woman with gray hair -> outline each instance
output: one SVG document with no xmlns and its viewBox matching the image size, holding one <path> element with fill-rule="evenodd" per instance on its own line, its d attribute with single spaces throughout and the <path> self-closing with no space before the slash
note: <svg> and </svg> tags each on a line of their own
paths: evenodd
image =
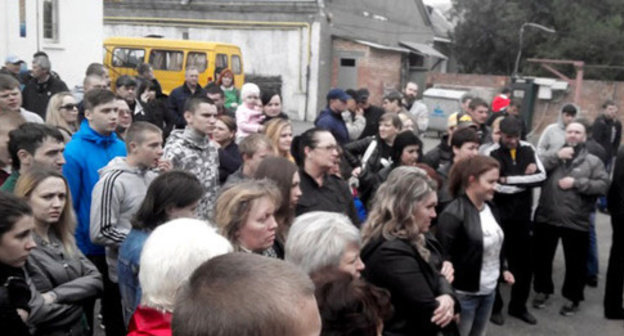
<svg viewBox="0 0 624 336">
<path fill-rule="evenodd" d="M 141 335 L 164 334 L 163 331 L 171 329 L 170 325 L 177 292 L 179 288 L 201 264 L 217 256 L 231 252 L 233 248 L 226 238 L 220 235 L 204 221 L 187 218 L 182 218 L 171 221 L 156 228 L 148 238 L 141 253 L 139 279 L 142 290 L 141 304 L 137 307 L 130 321 L 128 335 L 136 336 Z"/>
<path fill-rule="evenodd" d="M 363 276 L 371 283 L 390 291 L 392 304 L 395 309 L 394 316 L 384 324 L 384 332 L 396 335 L 436 335 L 456 326 L 450 324 L 455 316 L 457 303 L 451 285 L 430 263 L 431 253 L 427 248 L 425 234 L 429 229 L 432 219 L 436 217 L 435 209 L 437 199 L 435 183 L 429 178 L 424 170 L 415 167 L 401 166 L 393 170 L 385 183 L 380 186 L 374 199 L 372 210 L 364 227 L 362 236 L 363 240 L 362 258 L 367 266 Z"/>
<path fill-rule="evenodd" d="M 360 272 L 365 268 L 360 256 L 360 249 L 361 245 L 359 231 L 345 215 L 330 212 L 316 211 L 302 215 L 296 218 L 289 232 L 285 248 L 285 260 L 294 264 L 312 277 L 315 273 L 325 271 L 329 269 L 337 269 L 350 274 L 356 278 L 360 278 Z"/>
</svg>

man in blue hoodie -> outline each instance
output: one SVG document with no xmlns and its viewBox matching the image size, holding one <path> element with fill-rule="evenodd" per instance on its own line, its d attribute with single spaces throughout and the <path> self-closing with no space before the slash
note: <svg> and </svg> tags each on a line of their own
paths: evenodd
<svg viewBox="0 0 624 336">
<path fill-rule="evenodd" d="M 73 201 L 73 206 L 78 218 L 78 224 L 75 234 L 78 247 L 98 268 L 104 278 L 104 294 L 102 298 L 102 313 L 107 335 L 125 334 L 119 300 L 110 300 L 111 296 L 107 294 L 107 288 L 111 288 L 103 247 L 94 245 L 90 240 L 90 212 L 92 191 L 99 178 L 98 170 L 106 165 L 109 161 L 118 156 L 126 156 L 126 145 L 114 134 L 118 121 L 118 113 L 115 101 L 115 96 L 111 91 L 104 89 L 95 89 L 86 93 L 84 98 L 85 106 L 85 117 L 78 131 L 67 145 L 64 151 L 66 162 L 63 168 L 63 173 L 67 180 L 70 188 Z M 117 289 L 117 299 L 119 294 Z"/>
</svg>

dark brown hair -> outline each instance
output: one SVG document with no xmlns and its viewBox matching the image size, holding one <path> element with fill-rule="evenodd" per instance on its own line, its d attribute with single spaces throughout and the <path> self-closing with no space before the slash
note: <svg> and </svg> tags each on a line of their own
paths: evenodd
<svg viewBox="0 0 624 336">
<path fill-rule="evenodd" d="M 216 119 L 224 123 L 230 132 L 235 132 L 237 131 L 237 127 L 236 120 L 233 118 L 227 115 L 226 115 L 222 114 L 224 115 L 219 115 L 215 118 L 218 118 Z"/>
<path fill-rule="evenodd" d="M 274 181 L 281 193 L 282 197 L 281 204 L 277 206 L 277 209 L 274 215 L 278 225 L 278 229 L 277 238 L 284 244 L 288 230 L 294 219 L 294 210 L 290 205 L 291 193 L 293 177 L 298 169 L 296 165 L 287 159 L 282 157 L 267 157 L 261 161 L 255 173 L 254 178 L 259 179 L 267 178 Z"/>
<path fill-rule="evenodd" d="M 461 160 L 454 164 L 450 172 L 449 181 L 449 189 L 450 193 L 454 198 L 464 193 L 466 188 L 468 185 L 470 176 L 477 179 L 483 174 L 488 171 L 495 168 L 498 169 L 500 168 L 498 161 L 488 156 L 478 155 L 474 157 Z"/>
<path fill-rule="evenodd" d="M 328 272 L 317 273 L 313 279 L 316 287 L 315 294 L 322 320 L 322 336 L 376 336 L 381 323 L 391 317 L 393 310 L 390 300 L 390 293 L 386 290 L 372 285 L 361 279 L 353 278 L 350 274 L 336 270 Z"/>
</svg>

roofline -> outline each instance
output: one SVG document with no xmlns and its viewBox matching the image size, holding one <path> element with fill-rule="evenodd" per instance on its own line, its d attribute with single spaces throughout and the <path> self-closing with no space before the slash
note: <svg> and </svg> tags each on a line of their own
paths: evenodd
<svg viewBox="0 0 624 336">
<path fill-rule="evenodd" d="M 208 41 L 184 40 L 167 39 L 146 37 L 111 37 L 104 39 L 104 45 L 111 44 L 134 46 L 142 46 L 149 45 L 159 47 L 177 47 L 183 44 L 185 47 L 204 48 L 213 48 L 218 46 L 231 47 L 239 49 L 238 45 L 227 43 Z"/>
</svg>

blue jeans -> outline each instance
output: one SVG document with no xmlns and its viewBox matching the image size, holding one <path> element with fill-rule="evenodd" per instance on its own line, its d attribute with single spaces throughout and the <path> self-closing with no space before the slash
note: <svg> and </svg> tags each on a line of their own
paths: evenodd
<svg viewBox="0 0 624 336">
<path fill-rule="evenodd" d="M 595 221 L 596 213 L 595 211 L 590 214 L 589 239 L 589 247 L 587 265 L 587 277 L 597 277 L 599 270 L 598 249 L 597 244 L 597 239 L 595 227 Z"/>
<path fill-rule="evenodd" d="M 120 248 L 118 259 L 118 281 L 124 321 L 127 326 L 134 311 L 140 302 L 142 293 L 138 277 L 139 270 L 140 256 L 143 246 L 150 233 L 140 230 L 132 229 L 122 244 Z"/>
<path fill-rule="evenodd" d="M 461 308 L 459 331 L 461 336 L 485 336 L 495 298 L 495 290 L 491 293 L 486 295 L 477 295 L 457 293 L 457 295 Z"/>
</svg>

